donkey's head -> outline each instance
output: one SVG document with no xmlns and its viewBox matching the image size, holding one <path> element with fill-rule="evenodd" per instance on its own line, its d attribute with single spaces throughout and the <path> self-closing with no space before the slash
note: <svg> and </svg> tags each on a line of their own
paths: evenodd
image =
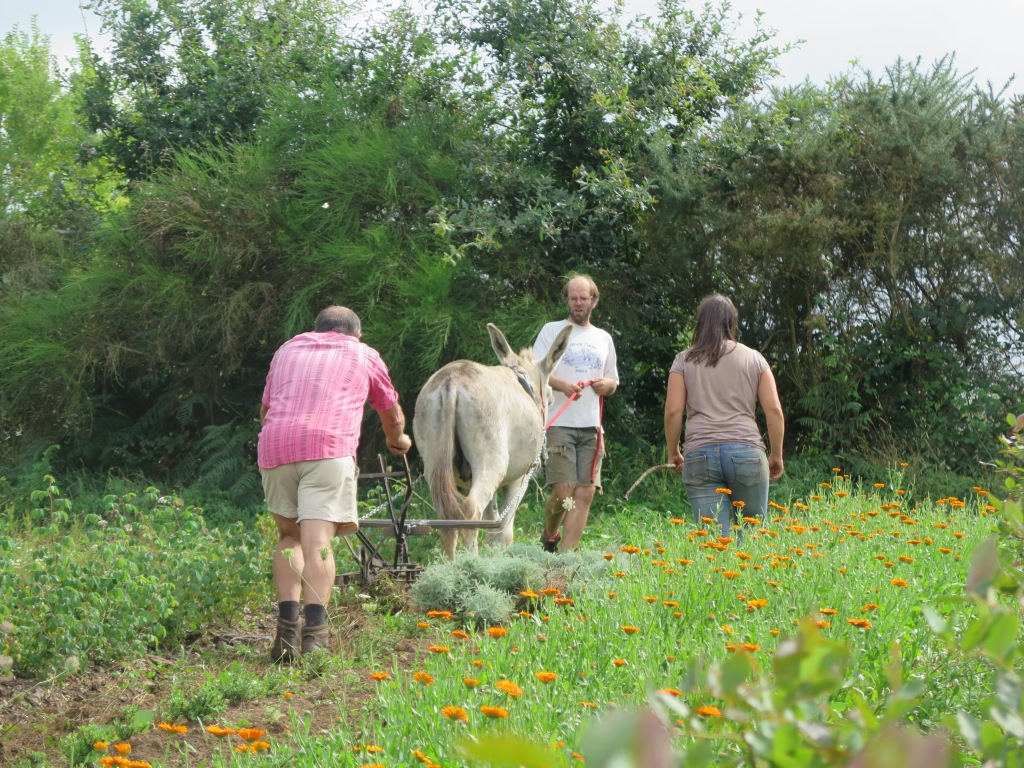
<svg viewBox="0 0 1024 768">
<path fill-rule="evenodd" d="M 550 388 L 547 382 L 551 373 L 558 364 L 568 347 L 572 329 L 571 324 L 562 330 L 555 339 L 544 358 L 539 361 L 534 359 L 532 349 L 526 347 L 517 354 L 513 352 L 504 335 L 495 325 L 488 323 L 487 327 L 490 335 L 492 346 L 500 362 L 514 371 L 519 379 L 525 383 L 542 412 L 546 412 L 546 407 L 551 398 Z"/>
</svg>

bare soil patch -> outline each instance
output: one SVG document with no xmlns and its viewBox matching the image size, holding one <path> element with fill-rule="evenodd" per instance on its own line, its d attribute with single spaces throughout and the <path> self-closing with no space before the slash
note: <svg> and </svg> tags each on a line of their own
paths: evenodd
<svg viewBox="0 0 1024 768">
<path fill-rule="evenodd" d="M 269 615 L 250 619 L 249 626 L 210 631 L 176 653 L 152 654 L 112 669 L 90 669 L 57 682 L 17 679 L 0 681 L 0 765 L 28 768 L 70 765 L 64 743 L 85 724 L 112 725 L 130 708 L 152 712 L 159 723 L 173 687 L 199 686 L 211 674 L 238 661 L 257 678 L 276 669 L 266 654 L 274 634 L 275 618 Z M 294 667 L 294 685 L 282 693 L 234 704 L 216 718 L 216 724 L 263 729 L 271 750 L 289 750 L 293 723 L 300 722 L 313 734 L 334 728 L 340 720 L 362 716 L 376 699 L 375 684 L 369 676 L 373 670 L 348 664 L 354 649 L 365 647 L 364 635 L 379 618 L 357 605 L 331 606 L 332 651 L 336 659 L 326 675 L 310 677 Z M 183 736 L 152 728 L 131 736 L 129 758 L 172 768 L 195 768 L 206 764 L 219 752 L 225 756 L 243 741 L 233 736 L 217 738 L 205 730 L 206 723 L 190 722 Z M 388 668 L 411 669 L 429 643 L 399 637 L 391 647 Z"/>
</svg>

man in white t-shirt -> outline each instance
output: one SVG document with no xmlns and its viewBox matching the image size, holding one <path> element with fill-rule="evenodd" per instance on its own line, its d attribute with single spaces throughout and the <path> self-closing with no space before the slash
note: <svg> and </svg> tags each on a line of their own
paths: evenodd
<svg viewBox="0 0 1024 768">
<path fill-rule="evenodd" d="M 555 396 L 550 414 L 558 414 L 547 431 L 547 448 L 546 483 L 552 490 L 546 506 L 546 526 L 540 542 L 546 551 L 556 552 L 560 541 L 564 550 L 576 549 L 582 535 L 596 490 L 601 487 L 601 462 L 604 451 L 602 425 L 603 398 L 614 394 L 619 382 L 615 349 L 610 334 L 590 324 L 591 313 L 599 301 L 599 288 L 588 275 L 573 275 L 562 289 L 569 313 L 568 319 L 545 324 L 534 343 L 534 354 L 539 360 L 545 355 L 558 333 L 568 325 L 573 327 L 568 349 L 548 380 Z"/>
</svg>

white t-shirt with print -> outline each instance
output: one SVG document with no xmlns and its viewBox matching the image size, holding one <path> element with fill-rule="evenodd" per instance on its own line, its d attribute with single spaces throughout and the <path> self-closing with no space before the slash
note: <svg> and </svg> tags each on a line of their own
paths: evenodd
<svg viewBox="0 0 1024 768">
<path fill-rule="evenodd" d="M 600 378 L 611 378 L 618 384 L 617 360 L 612 337 L 605 331 L 593 326 L 584 327 L 573 325 L 569 346 L 553 373 L 556 377 L 572 382 L 588 382 Z M 600 397 L 590 387 L 586 387 L 551 426 L 580 428 L 600 426 Z M 567 319 L 544 324 L 533 346 L 535 358 L 539 360 L 545 356 L 557 336 L 566 326 L 571 324 Z M 554 400 L 548 412 L 553 415 L 559 411 L 568 399 L 560 391 L 553 391 Z"/>
</svg>

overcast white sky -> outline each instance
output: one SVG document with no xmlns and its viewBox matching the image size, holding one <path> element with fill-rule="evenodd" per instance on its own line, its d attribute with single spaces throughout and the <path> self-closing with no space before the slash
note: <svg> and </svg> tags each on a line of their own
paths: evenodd
<svg viewBox="0 0 1024 768">
<path fill-rule="evenodd" d="M 1016 72 L 1021 78 L 1010 86 L 1009 93 L 1024 93 L 1024 56 L 1020 52 L 1020 34 L 1024 27 L 1024 0 L 808 0 L 732 0 L 732 19 L 742 14 L 741 26 L 752 21 L 757 8 L 765 12 L 764 23 L 778 32 L 778 43 L 804 40 L 799 49 L 780 58 L 781 84 L 796 83 L 808 78 L 821 85 L 828 79 L 850 71 L 854 59 L 861 67 L 879 75 L 899 57 L 912 60 L 920 56 L 927 65 L 945 54 L 955 52 L 957 67 L 963 73 L 975 70 L 975 81 L 983 85 L 990 80 L 997 90 Z M 97 40 L 100 22 L 88 11 L 82 11 L 80 0 L 0 0 L 0 33 L 7 33 L 15 24 L 27 31 L 35 14 L 42 32 L 51 36 L 52 49 L 62 61 L 74 54 L 73 34 L 86 33 Z M 626 0 L 629 11 L 656 14 L 658 0 Z M 689 7 L 699 8 L 703 2 L 692 2 Z"/>
</svg>

